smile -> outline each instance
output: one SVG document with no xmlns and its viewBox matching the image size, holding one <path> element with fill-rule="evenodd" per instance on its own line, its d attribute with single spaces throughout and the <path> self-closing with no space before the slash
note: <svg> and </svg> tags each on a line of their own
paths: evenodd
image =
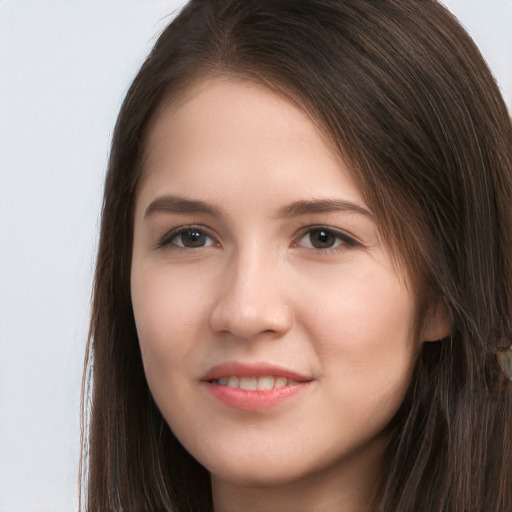
<svg viewBox="0 0 512 512">
<path fill-rule="evenodd" d="M 297 381 L 280 376 L 243 377 L 233 376 L 222 377 L 214 381 L 216 383 L 221 386 L 225 386 L 232 388 L 253 391 L 257 390 L 260 391 L 268 391 L 277 388 L 281 388 L 298 383 Z"/>
<path fill-rule="evenodd" d="M 314 379 L 290 370 L 264 363 L 253 363 L 227 362 L 213 368 L 203 376 L 202 381 L 208 391 L 218 400 L 231 408 L 247 411 L 259 411 L 272 408 L 306 390 Z"/>
</svg>

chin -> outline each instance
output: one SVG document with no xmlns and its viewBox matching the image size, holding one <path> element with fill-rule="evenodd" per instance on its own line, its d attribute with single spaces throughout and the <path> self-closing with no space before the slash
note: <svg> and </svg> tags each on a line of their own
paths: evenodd
<svg viewBox="0 0 512 512">
<path fill-rule="evenodd" d="M 209 471 L 213 478 L 244 487 L 267 487 L 287 484 L 301 479 L 308 473 L 306 461 L 291 460 L 295 458 L 269 452 L 265 454 L 265 450 L 260 449 L 258 454 L 250 450 L 242 452 L 234 450 L 228 450 L 216 453 L 212 451 L 202 453 L 208 453 L 208 457 L 204 458 L 199 457 L 198 461 Z"/>
<path fill-rule="evenodd" d="M 251 488 L 260 488 L 292 485 L 329 471 L 340 462 L 330 454 L 325 454 L 323 458 L 319 449 L 315 457 L 308 457 L 301 449 L 285 450 L 278 453 L 274 447 L 261 447 L 256 450 L 227 450 L 215 453 L 210 451 L 207 460 L 200 461 L 211 474 L 213 480 L 217 479 L 237 486 Z"/>
<path fill-rule="evenodd" d="M 242 468 L 237 465 L 228 467 L 224 466 L 215 469 L 211 472 L 212 478 L 222 480 L 241 487 L 254 488 L 260 488 L 287 485 L 301 480 L 306 475 L 297 472 L 295 468 L 285 467 L 274 468 L 262 467 Z"/>
</svg>

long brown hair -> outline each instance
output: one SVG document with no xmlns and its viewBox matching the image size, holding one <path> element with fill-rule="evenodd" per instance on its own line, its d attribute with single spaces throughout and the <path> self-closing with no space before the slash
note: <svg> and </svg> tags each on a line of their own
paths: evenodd
<svg viewBox="0 0 512 512">
<path fill-rule="evenodd" d="M 501 371 L 496 354 L 512 343 L 512 123 L 495 82 L 476 46 L 450 13 L 435 0 L 192 0 L 163 32 L 128 91 L 115 128 L 105 190 L 85 378 L 83 471 L 86 493 L 83 505 L 87 511 L 144 511 L 205 512 L 212 509 L 208 473 L 180 445 L 154 404 L 145 379 L 130 300 L 130 277 L 134 199 L 143 170 L 145 143 L 150 124 L 161 106 L 202 77 L 214 75 L 240 76 L 262 83 L 291 100 L 311 116 L 346 161 L 398 264 L 405 265 L 426 302 L 436 301 L 449 312 L 454 327 L 450 338 L 422 345 L 404 402 L 394 420 L 394 435 L 387 452 L 386 466 L 373 508 L 378 512 L 512 512 L 512 384 Z"/>
</svg>

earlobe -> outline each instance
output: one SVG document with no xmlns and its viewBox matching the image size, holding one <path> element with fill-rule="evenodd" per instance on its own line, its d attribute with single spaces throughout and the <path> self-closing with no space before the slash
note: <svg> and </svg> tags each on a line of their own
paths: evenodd
<svg viewBox="0 0 512 512">
<path fill-rule="evenodd" d="M 447 306 L 443 302 L 439 301 L 431 305 L 428 309 L 425 315 L 421 335 L 421 341 L 430 342 L 439 341 L 448 337 L 453 333 L 453 325 L 452 316 Z"/>
</svg>

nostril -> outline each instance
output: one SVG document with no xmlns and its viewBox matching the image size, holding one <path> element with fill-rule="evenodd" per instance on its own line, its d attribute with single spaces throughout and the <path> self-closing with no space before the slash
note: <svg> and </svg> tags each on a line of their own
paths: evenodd
<svg viewBox="0 0 512 512">
<path fill-rule="evenodd" d="M 210 320 L 210 323 L 213 330 L 219 333 L 229 333 L 239 338 L 248 339 L 258 336 L 280 335 L 289 330 L 293 324 L 293 317 L 291 314 L 291 309 L 285 304 L 279 304 L 277 300 L 271 301 L 264 301 L 257 305 L 235 301 L 224 300 L 217 303 L 213 308 Z"/>
</svg>

